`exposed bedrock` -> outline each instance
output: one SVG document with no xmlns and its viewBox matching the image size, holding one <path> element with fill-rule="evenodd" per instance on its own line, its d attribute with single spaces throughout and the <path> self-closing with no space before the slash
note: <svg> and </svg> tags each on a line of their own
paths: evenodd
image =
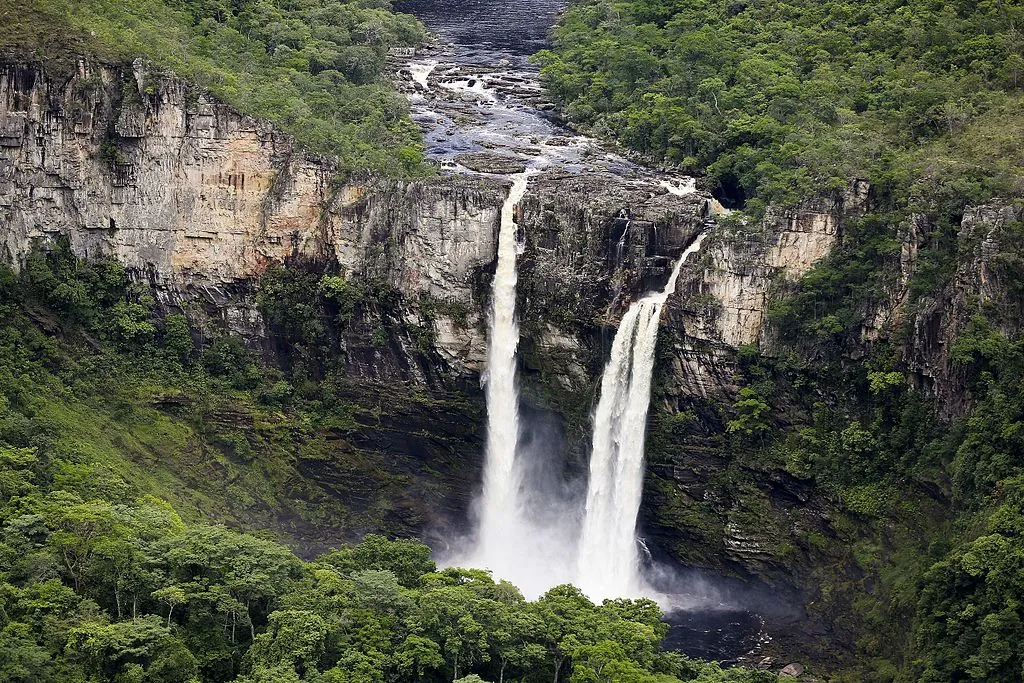
<svg viewBox="0 0 1024 683">
<path fill-rule="evenodd" d="M 399 296 L 379 304 L 391 318 L 429 329 L 426 345 L 395 328 L 386 344 L 370 344 L 358 324 L 345 344 L 353 382 L 386 382 L 436 396 L 460 396 L 430 408 L 456 415 L 466 433 L 429 435 L 433 427 L 419 411 L 415 428 L 388 421 L 386 439 L 374 441 L 372 424 L 359 436 L 379 452 L 374 468 L 392 468 L 418 483 L 399 523 L 381 522 L 405 533 L 431 524 L 428 505 L 442 506 L 444 521 L 465 512 L 483 449 L 480 435 L 469 433 L 480 408 L 479 376 L 486 356 L 485 322 L 500 212 L 510 182 L 498 176 L 446 176 L 412 183 L 368 177 L 341 179 L 332 163 L 304 152 L 271 125 L 243 115 L 181 82 L 142 67 L 118 68 L 83 62 L 70 73 L 51 73 L 28 63 L 0 65 L 0 255 L 16 266 L 36 244 L 64 235 L 79 256 L 113 255 L 154 288 L 162 305 L 245 335 L 255 347 L 273 348 L 253 295 L 260 276 L 273 264 L 289 262 L 384 286 Z M 678 254 L 703 230 L 711 230 L 698 257 L 687 263 L 663 316 L 642 524 L 661 550 L 689 563 L 785 583 L 801 582 L 800 566 L 814 562 L 799 539 L 829 529 L 812 486 L 780 471 L 739 468 L 714 440 L 723 430 L 721 415 L 735 402 L 738 350 L 755 344 L 769 356 L 776 347 L 766 313 L 771 292 L 806 273 L 844 238 L 844 227 L 871 208 L 871 187 L 853 180 L 845 191 L 786 210 L 771 210 L 757 226 L 716 220 L 713 202 L 701 193 L 678 195 L 655 182 L 550 171 L 533 176 L 518 210 L 522 232 L 518 288 L 524 401 L 559 415 L 560 428 L 550 430 L 575 468 L 584 457 L 598 378 L 618 319 L 638 294 L 662 287 Z M 1004 287 L 990 263 L 1004 226 L 1022 218 L 1020 210 L 997 204 L 968 210 L 960 239 L 974 246 L 959 264 L 950 291 L 927 307 L 907 310 L 907 287 L 928 228 L 921 219 L 893 229 L 903 248 L 891 259 L 888 297 L 865 315 L 864 344 L 872 343 L 909 319 L 914 331 L 905 356 L 917 382 L 952 407 L 960 380 L 949 364 L 949 344 L 981 299 L 998 301 Z M 322 460 L 306 470 L 342 497 L 350 475 Z M 388 490 L 369 481 L 360 495 L 382 505 Z M 338 521 L 338 537 L 357 530 Z"/>
</svg>

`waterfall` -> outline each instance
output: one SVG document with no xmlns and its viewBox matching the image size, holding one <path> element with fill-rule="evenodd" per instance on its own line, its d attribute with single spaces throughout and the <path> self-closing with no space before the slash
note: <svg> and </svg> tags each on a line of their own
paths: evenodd
<svg viewBox="0 0 1024 683">
<path fill-rule="evenodd" d="M 516 316 L 517 256 L 517 227 L 513 210 L 527 190 L 528 173 L 515 175 L 512 188 L 502 207 L 497 255 L 497 265 L 493 283 L 485 391 L 487 410 L 487 436 L 482 495 L 479 504 L 479 519 L 474 560 L 503 577 L 516 573 L 514 569 L 522 560 L 522 544 L 530 539 L 529 526 L 525 521 L 520 497 L 523 473 L 517 458 L 519 430 L 519 399 L 516 356 L 519 339 L 519 330 Z"/>
<path fill-rule="evenodd" d="M 645 592 L 640 573 L 640 561 L 635 532 L 643 485 L 645 432 L 660 315 L 668 296 L 674 292 L 681 267 L 688 257 L 700 249 L 703 233 L 680 256 L 664 289 L 648 295 L 634 303 L 624 315 L 613 341 L 610 357 L 603 374 L 599 402 L 595 413 L 586 508 L 578 557 L 577 584 L 593 600 L 618 597 L 636 597 Z"/>
<path fill-rule="evenodd" d="M 423 91 L 430 91 L 429 81 L 429 77 L 439 64 L 438 60 L 428 60 L 421 63 L 413 63 L 409 65 L 409 70 L 411 74 L 412 78 L 415 83 L 419 84 Z"/>
</svg>

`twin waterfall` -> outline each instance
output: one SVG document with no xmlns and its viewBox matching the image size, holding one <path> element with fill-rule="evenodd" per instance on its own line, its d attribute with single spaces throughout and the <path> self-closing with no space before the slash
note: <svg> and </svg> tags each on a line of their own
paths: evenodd
<svg viewBox="0 0 1024 683">
<path fill-rule="evenodd" d="M 595 412 L 588 488 L 581 532 L 575 519 L 544 519 L 530 502 L 519 438 L 519 397 L 516 362 L 519 331 L 515 312 L 518 250 L 514 209 L 527 191 L 528 172 L 514 176 L 512 189 L 502 208 L 489 326 L 488 360 L 485 389 L 488 415 L 486 455 L 475 548 L 460 561 L 492 570 L 497 578 L 512 580 L 531 598 L 560 583 L 576 583 L 592 600 L 653 594 L 642 581 L 635 529 L 642 494 L 645 432 L 660 315 L 667 298 L 674 292 L 683 262 L 700 248 L 701 234 L 677 261 L 664 291 L 653 293 L 634 303 L 622 319 L 602 378 L 600 400 Z"/>
</svg>

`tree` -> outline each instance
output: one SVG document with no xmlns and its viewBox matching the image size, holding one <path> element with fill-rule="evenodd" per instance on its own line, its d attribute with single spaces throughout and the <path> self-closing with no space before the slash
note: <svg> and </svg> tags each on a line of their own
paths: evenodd
<svg viewBox="0 0 1024 683">
<path fill-rule="evenodd" d="M 273 669 L 289 664 L 301 678 L 316 671 L 326 651 L 328 640 L 335 628 L 332 624 L 316 613 L 304 610 L 283 610 L 274 612 L 269 617 L 267 630 L 254 639 L 247 656 L 253 668 Z"/>
<path fill-rule="evenodd" d="M 195 351 L 195 346 L 187 318 L 181 314 L 172 314 L 165 317 L 164 324 L 163 345 L 169 355 L 183 363 L 190 363 Z"/>
<path fill-rule="evenodd" d="M 188 595 L 182 587 L 178 586 L 170 586 L 153 591 L 151 595 L 155 599 L 168 606 L 167 621 L 167 626 L 170 627 L 172 617 L 175 608 L 186 603 L 188 599 Z"/>
<path fill-rule="evenodd" d="M 453 679 L 459 678 L 460 670 L 468 669 L 478 662 L 487 662 L 490 657 L 485 629 L 477 619 L 475 613 L 479 607 L 472 589 L 464 586 L 450 586 L 429 591 L 421 595 L 416 613 L 417 622 L 432 639 L 441 645 L 442 651 L 453 672 Z"/>
<path fill-rule="evenodd" d="M 563 666 L 572 655 L 573 651 L 582 644 L 578 636 L 588 639 L 588 635 L 594 631 L 594 605 L 579 589 L 569 585 L 553 587 L 535 602 L 535 609 L 541 625 L 538 640 L 546 649 L 554 664 L 553 681 L 558 683 Z"/>
<path fill-rule="evenodd" d="M 274 542 L 234 532 L 222 527 L 200 527 L 191 529 L 184 535 L 154 544 L 153 553 L 171 581 L 179 580 L 183 584 L 200 576 L 207 585 L 223 585 L 230 595 L 245 607 L 245 614 L 250 630 L 250 640 L 254 640 L 256 621 L 253 609 L 268 610 L 271 600 L 287 592 L 299 576 L 303 564 L 290 551 Z"/>
<path fill-rule="evenodd" d="M 0 683 L 46 683 L 52 680 L 53 662 L 47 649 L 37 644 L 27 624 L 19 623 L 9 623 L 0 630 Z"/>
<path fill-rule="evenodd" d="M 351 578 L 353 585 L 353 602 L 357 606 L 379 614 L 397 614 L 403 612 L 411 606 L 412 602 L 392 571 L 368 569 L 360 571 L 353 572 Z"/>
<path fill-rule="evenodd" d="M 84 624 L 71 632 L 67 643 L 68 657 L 73 660 L 81 661 L 89 672 L 108 680 L 130 674 L 133 670 L 142 676 L 138 679 L 158 683 L 191 683 L 199 673 L 196 659 L 180 640 L 174 637 L 154 614 L 137 620 L 106 624 L 92 622 Z"/>
<path fill-rule="evenodd" d="M 442 655 L 440 646 L 434 641 L 428 638 L 410 633 L 401 643 L 395 655 L 395 661 L 398 671 L 404 676 L 411 676 L 418 683 L 428 671 L 438 669 L 444 665 L 445 661 Z"/>
<path fill-rule="evenodd" d="M 518 595 L 518 600 L 507 602 L 491 601 L 486 617 L 486 624 L 491 650 L 491 659 L 498 663 L 498 683 L 504 683 L 506 672 L 511 666 L 513 670 L 528 672 L 543 662 L 547 655 L 545 648 L 532 640 L 542 627 L 540 619 L 534 611 L 528 609 L 525 601 Z"/>
<path fill-rule="evenodd" d="M 728 423 L 726 428 L 728 433 L 739 433 L 749 437 L 759 434 L 770 429 L 771 425 L 767 418 L 771 415 L 771 406 L 751 387 L 743 387 L 739 393 L 739 398 L 733 407 L 736 412 L 736 418 Z"/>
<path fill-rule="evenodd" d="M 0 502 L 6 502 L 17 496 L 25 495 L 35 490 L 35 470 L 38 460 L 36 449 L 32 448 L 15 448 L 0 444 Z"/>
<path fill-rule="evenodd" d="M 430 558 L 430 548 L 416 541 L 403 539 L 392 541 L 380 535 L 368 534 L 359 544 L 325 554 L 319 560 L 336 567 L 343 572 L 374 569 L 391 571 L 401 585 L 410 588 L 419 586 L 421 575 L 436 571 L 436 565 Z"/>
<path fill-rule="evenodd" d="M 68 505 L 63 501 L 50 499 L 46 514 L 47 523 L 52 530 L 48 543 L 57 550 L 76 589 L 80 588 L 83 577 L 90 567 L 93 557 L 99 549 L 112 541 L 120 532 L 114 508 L 109 502 L 99 500 L 86 502 L 78 502 Z"/>
</svg>

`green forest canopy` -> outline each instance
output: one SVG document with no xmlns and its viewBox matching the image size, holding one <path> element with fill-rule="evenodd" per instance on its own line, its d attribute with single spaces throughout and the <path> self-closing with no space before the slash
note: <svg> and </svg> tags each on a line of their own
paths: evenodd
<svg viewBox="0 0 1024 683">
<path fill-rule="evenodd" d="M 582 0 L 571 7 L 556 30 L 554 48 L 539 55 L 544 83 L 574 123 L 588 127 L 652 158 L 711 176 L 727 199 L 789 204 L 827 188 L 842 188 L 851 176 L 900 187 L 905 198 L 911 186 L 928 193 L 930 184 L 955 183 L 966 201 L 978 201 L 1014 189 L 1022 156 L 1024 61 L 1024 7 L 1019 0 L 958 1 L 886 0 L 879 2 L 740 0 Z"/>
</svg>

